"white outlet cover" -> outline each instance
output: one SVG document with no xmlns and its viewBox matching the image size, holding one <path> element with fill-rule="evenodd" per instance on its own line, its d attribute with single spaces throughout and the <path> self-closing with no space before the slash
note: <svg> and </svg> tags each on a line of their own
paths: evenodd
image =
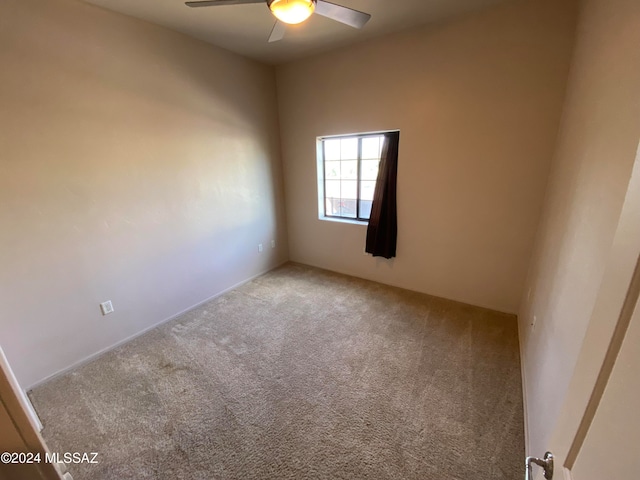
<svg viewBox="0 0 640 480">
<path fill-rule="evenodd" d="M 114 312 L 113 303 L 109 300 L 100 304 L 100 308 L 102 312 L 102 315 L 107 315 Z"/>
<path fill-rule="evenodd" d="M 263 245 L 261 242 L 258 246 L 258 251 L 261 252 L 263 251 Z"/>
</svg>

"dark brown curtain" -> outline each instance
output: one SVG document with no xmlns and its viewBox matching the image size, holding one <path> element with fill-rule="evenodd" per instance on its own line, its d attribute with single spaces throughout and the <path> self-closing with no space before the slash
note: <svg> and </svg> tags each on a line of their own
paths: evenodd
<svg viewBox="0 0 640 480">
<path fill-rule="evenodd" d="M 366 241 L 366 252 L 376 256 L 380 256 L 388 259 L 396 256 L 397 228 L 397 215 L 396 192 L 399 139 L 399 132 L 392 132 L 385 135 L 370 217 L 368 225 Z"/>
</svg>

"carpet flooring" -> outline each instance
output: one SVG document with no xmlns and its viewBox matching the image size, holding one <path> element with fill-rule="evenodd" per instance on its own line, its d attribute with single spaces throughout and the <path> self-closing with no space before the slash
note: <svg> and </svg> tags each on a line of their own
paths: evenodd
<svg viewBox="0 0 640 480">
<path fill-rule="evenodd" d="M 289 263 L 193 310 L 29 392 L 44 425 L 43 436 L 53 452 L 98 452 L 98 464 L 69 465 L 74 480 L 155 479 L 328 479 L 515 480 L 523 477 L 523 414 L 516 317 L 296 264 Z"/>
</svg>

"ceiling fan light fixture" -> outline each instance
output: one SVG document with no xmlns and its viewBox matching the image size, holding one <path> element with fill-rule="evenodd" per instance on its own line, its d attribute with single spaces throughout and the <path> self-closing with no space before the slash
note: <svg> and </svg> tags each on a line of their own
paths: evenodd
<svg viewBox="0 0 640 480">
<path fill-rule="evenodd" d="M 268 5 L 271 11 L 276 18 L 281 21 L 288 24 L 298 24 L 306 20 L 314 12 L 315 8 L 316 0 L 271 0 Z"/>
</svg>

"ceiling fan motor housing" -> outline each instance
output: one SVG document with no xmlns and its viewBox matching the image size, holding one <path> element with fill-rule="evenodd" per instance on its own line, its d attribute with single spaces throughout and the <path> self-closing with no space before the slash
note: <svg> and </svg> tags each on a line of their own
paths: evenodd
<svg viewBox="0 0 640 480">
<path fill-rule="evenodd" d="M 266 0 L 266 2 L 269 8 L 271 8 L 271 4 L 280 0 Z M 310 4 L 311 2 L 315 7 L 315 5 L 317 2 L 317 0 L 311 0 Z M 286 3 L 290 0 L 281 0 L 284 1 Z"/>
</svg>

